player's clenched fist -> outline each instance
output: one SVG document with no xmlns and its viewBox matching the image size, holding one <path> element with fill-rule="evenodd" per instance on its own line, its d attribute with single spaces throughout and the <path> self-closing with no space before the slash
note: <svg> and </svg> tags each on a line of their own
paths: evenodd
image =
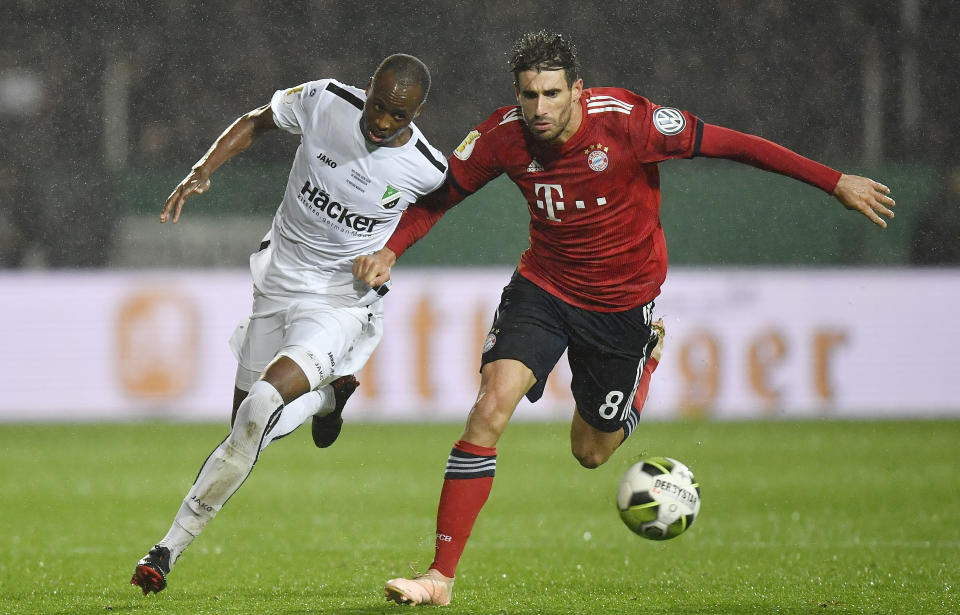
<svg viewBox="0 0 960 615">
<path fill-rule="evenodd" d="M 353 273 L 355 277 L 373 287 L 379 286 L 390 280 L 391 267 L 396 263 L 396 254 L 388 248 L 384 247 L 378 251 L 368 255 L 363 255 L 356 258 L 353 267 Z"/>
</svg>

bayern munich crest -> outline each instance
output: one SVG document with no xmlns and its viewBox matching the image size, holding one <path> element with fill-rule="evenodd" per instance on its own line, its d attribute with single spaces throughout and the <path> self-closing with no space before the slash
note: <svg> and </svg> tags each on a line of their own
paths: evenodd
<svg viewBox="0 0 960 615">
<path fill-rule="evenodd" d="M 493 348 L 496 342 L 496 335 L 492 332 L 488 334 L 488 335 L 484 341 L 482 348 L 482 353 L 486 353 Z"/>
<path fill-rule="evenodd" d="M 609 163 L 607 152 L 609 148 L 605 147 L 600 144 L 591 145 L 591 146 L 584 151 L 587 153 L 587 163 L 590 169 L 596 172 L 602 172 L 608 167 Z"/>
</svg>

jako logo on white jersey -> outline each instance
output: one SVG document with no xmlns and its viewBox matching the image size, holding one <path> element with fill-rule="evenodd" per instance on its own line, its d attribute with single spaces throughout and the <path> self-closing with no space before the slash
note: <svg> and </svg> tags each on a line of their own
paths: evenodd
<svg viewBox="0 0 960 615">
<path fill-rule="evenodd" d="M 329 166 L 331 168 L 337 168 L 337 162 L 327 157 L 323 152 L 317 155 L 317 159 Z"/>
<path fill-rule="evenodd" d="M 308 179 L 302 188 L 298 198 L 307 205 L 311 205 L 321 212 L 325 212 L 328 217 L 347 227 L 357 231 L 365 231 L 372 234 L 374 227 L 384 221 L 353 213 L 337 201 L 332 201 L 328 193 L 318 187 L 313 187 Z"/>
</svg>

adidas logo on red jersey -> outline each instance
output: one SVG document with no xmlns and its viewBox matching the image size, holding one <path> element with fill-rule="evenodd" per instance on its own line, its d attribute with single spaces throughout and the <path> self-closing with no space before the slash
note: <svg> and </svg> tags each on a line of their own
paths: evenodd
<svg viewBox="0 0 960 615">
<path fill-rule="evenodd" d="M 527 173 L 539 172 L 543 172 L 544 168 L 540 162 L 535 159 L 532 159 L 526 170 Z"/>
</svg>

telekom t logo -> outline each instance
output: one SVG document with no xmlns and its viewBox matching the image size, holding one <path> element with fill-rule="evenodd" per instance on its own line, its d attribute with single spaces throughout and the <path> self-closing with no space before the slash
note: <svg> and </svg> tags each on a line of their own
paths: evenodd
<svg viewBox="0 0 960 615">
<path fill-rule="evenodd" d="M 561 221 L 554 214 L 556 210 L 564 210 L 564 201 L 558 201 L 554 202 L 553 197 L 554 189 L 559 198 L 563 198 L 563 193 L 561 185 L 557 184 L 545 184 L 535 183 L 535 194 L 539 197 L 542 192 L 543 200 L 538 198 L 536 202 L 539 209 L 546 209 L 547 215 L 547 219 L 554 221 Z"/>
<path fill-rule="evenodd" d="M 556 211 L 563 211 L 565 203 L 561 200 L 554 200 L 554 192 L 558 198 L 563 199 L 563 193 L 562 186 L 558 184 L 544 184 L 536 183 L 534 186 L 535 190 L 535 194 L 539 197 L 536 201 L 538 208 L 547 210 L 547 219 L 553 221 L 562 221 L 555 214 Z M 575 200 L 575 205 L 577 209 L 585 209 L 585 203 L 581 200 Z M 598 206 L 602 206 L 606 204 L 606 197 L 599 197 L 596 200 Z"/>
</svg>

